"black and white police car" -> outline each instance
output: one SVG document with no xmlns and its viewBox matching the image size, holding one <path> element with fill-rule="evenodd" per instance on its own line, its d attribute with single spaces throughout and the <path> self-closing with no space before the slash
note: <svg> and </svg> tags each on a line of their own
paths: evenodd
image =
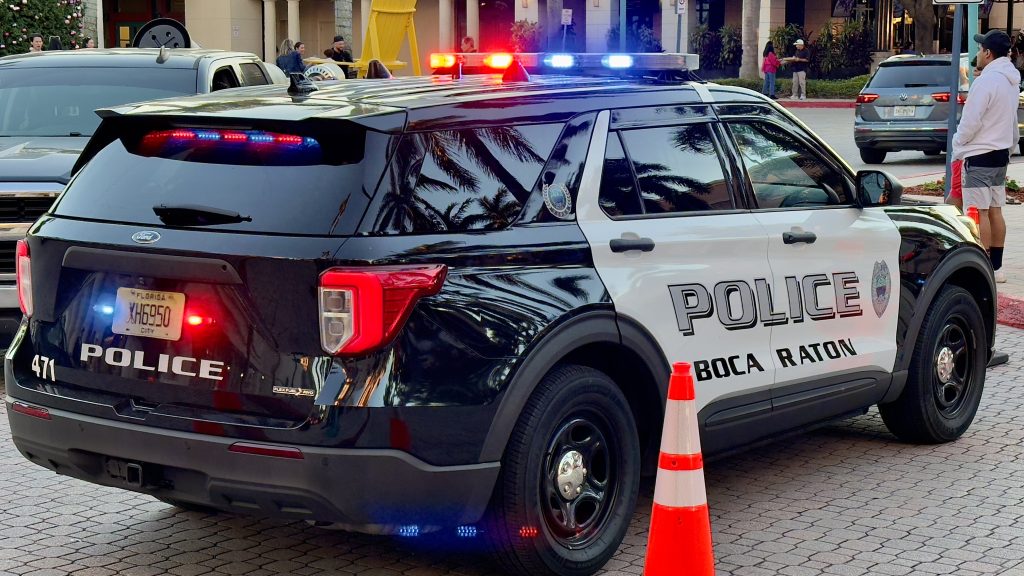
<svg viewBox="0 0 1024 576">
<path fill-rule="evenodd" d="M 413 535 L 439 529 L 492 540 L 510 573 L 572 575 L 592 574 L 616 552 L 634 510 L 640 475 L 655 471 L 670 362 L 693 362 L 704 452 L 714 454 L 878 406 L 884 421 L 900 439 L 926 443 L 953 441 L 967 430 L 978 409 L 995 330 L 993 273 L 974 227 L 951 206 L 900 206 L 900 185 L 878 171 L 855 173 L 799 120 L 758 93 L 697 82 L 672 82 L 639 57 L 616 56 L 604 64 L 646 70 L 622 76 L 523 75 L 516 61 L 501 75 L 354 80 L 312 88 L 268 86 L 106 110 L 65 191 L 17 250 L 20 298 L 26 318 L 5 360 L 6 400 L 14 443 L 25 457 L 60 474 L 149 494 L 176 505 L 339 523 L 352 529 Z M 677 69 L 688 58 L 661 56 Z M 574 67 L 571 55 L 547 62 Z"/>
</svg>

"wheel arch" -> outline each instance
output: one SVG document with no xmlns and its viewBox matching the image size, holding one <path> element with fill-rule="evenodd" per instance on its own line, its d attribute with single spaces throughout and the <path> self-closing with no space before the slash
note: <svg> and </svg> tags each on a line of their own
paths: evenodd
<svg viewBox="0 0 1024 576">
<path fill-rule="evenodd" d="M 944 286 L 955 285 L 968 291 L 976 301 L 982 312 L 985 323 L 989 357 L 991 355 L 996 325 L 996 290 L 988 257 L 980 248 L 973 246 L 965 246 L 949 252 L 938 264 L 926 281 L 908 315 L 907 327 L 897 359 L 895 368 L 897 372 L 908 370 L 915 344 L 919 336 L 927 312 Z M 887 399 L 897 396 L 900 391 L 890 391 Z"/>
<path fill-rule="evenodd" d="M 525 405 L 541 380 L 559 364 L 574 364 L 591 367 L 607 374 L 623 392 L 630 404 L 640 437 L 644 470 L 649 471 L 652 462 L 656 461 L 669 374 L 668 362 L 653 337 L 633 321 L 619 317 L 611 309 L 588 312 L 563 321 L 551 330 L 525 358 L 515 373 L 500 401 L 490 430 L 481 451 L 481 461 L 501 460 L 513 429 Z"/>
</svg>

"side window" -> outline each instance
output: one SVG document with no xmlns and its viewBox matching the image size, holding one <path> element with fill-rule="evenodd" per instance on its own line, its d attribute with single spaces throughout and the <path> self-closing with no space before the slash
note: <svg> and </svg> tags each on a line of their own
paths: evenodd
<svg viewBox="0 0 1024 576">
<path fill-rule="evenodd" d="M 269 83 L 261 67 L 257 64 L 249 62 L 247 63 L 241 63 L 240 66 L 243 84 L 246 86 L 265 85 Z"/>
<path fill-rule="evenodd" d="M 620 133 L 627 156 L 630 160 L 640 193 L 643 209 L 646 214 L 665 214 L 734 209 L 734 205 L 720 155 L 708 124 L 694 124 L 681 126 L 645 129 L 625 130 Z"/>
<path fill-rule="evenodd" d="M 214 73 L 211 84 L 211 91 L 216 91 L 224 89 L 239 87 L 239 83 L 236 75 L 231 66 L 223 66 Z"/>
<path fill-rule="evenodd" d="M 449 130 L 407 134 L 402 138 L 388 174 L 371 208 L 375 234 L 420 234 L 503 229 L 516 221 L 538 180 L 542 169 L 562 131 L 562 123 L 528 126 Z"/>
<path fill-rule="evenodd" d="M 613 218 L 617 217 L 637 215 L 643 213 L 633 174 L 620 141 L 619 132 L 610 132 L 608 136 L 599 197 L 599 204 L 604 212 Z"/>
<path fill-rule="evenodd" d="M 759 207 L 763 209 L 780 208 L 794 208 L 850 204 L 850 195 L 846 179 L 843 174 L 830 166 L 781 127 L 767 122 L 730 123 L 730 128 L 741 155 Z"/>
</svg>

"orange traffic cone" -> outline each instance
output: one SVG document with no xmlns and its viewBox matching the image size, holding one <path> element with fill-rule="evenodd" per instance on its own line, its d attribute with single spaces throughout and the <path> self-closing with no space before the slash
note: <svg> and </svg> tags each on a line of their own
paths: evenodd
<svg viewBox="0 0 1024 576">
<path fill-rule="evenodd" d="M 711 537 L 711 531 L 698 429 L 693 378 L 690 363 L 674 363 L 670 383 L 661 446 L 644 572 L 644 576 L 715 576 Z"/>
<path fill-rule="evenodd" d="M 980 225 L 980 214 L 979 209 L 975 206 L 968 206 L 966 213 L 967 217 L 974 221 L 976 224 Z"/>
</svg>

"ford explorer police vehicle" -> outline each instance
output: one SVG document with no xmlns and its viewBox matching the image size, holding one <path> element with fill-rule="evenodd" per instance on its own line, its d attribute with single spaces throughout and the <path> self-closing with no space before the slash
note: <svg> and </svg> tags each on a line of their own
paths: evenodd
<svg viewBox="0 0 1024 576">
<path fill-rule="evenodd" d="M 655 471 L 671 361 L 694 363 L 703 449 L 709 455 L 878 406 L 889 429 L 906 442 L 950 442 L 966 432 L 978 408 L 994 334 L 994 274 L 974 228 L 951 206 L 899 206 L 900 186 L 879 171 L 855 172 L 795 117 L 757 93 L 643 72 L 617 77 L 524 74 L 517 74 L 352 80 L 319 87 L 259 87 L 106 111 L 62 196 L 17 248 L 20 300 L 26 317 L 5 359 L 6 400 L 14 444 L 26 458 L 57 473 L 151 495 L 170 504 L 341 524 L 349 529 L 410 535 L 436 531 L 488 538 L 511 574 L 578 576 L 594 573 L 614 554 L 633 515 L 641 474 Z"/>
</svg>

